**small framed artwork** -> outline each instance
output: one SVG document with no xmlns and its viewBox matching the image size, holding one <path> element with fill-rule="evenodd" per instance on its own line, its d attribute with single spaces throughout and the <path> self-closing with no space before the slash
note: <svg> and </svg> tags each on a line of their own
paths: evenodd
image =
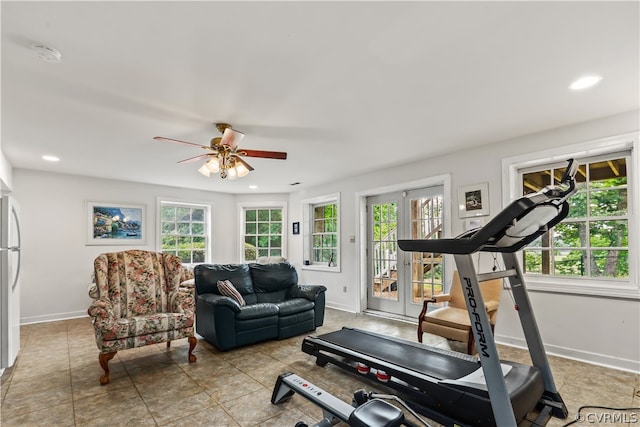
<svg viewBox="0 0 640 427">
<path fill-rule="evenodd" d="M 300 234 L 300 223 L 298 222 L 293 222 L 292 225 L 292 232 L 295 236 L 296 235 Z"/>
<path fill-rule="evenodd" d="M 117 203 L 87 202 L 87 245 L 144 245 L 146 237 L 145 232 L 146 220 L 145 205 L 137 205 Z"/>
<path fill-rule="evenodd" d="M 458 193 L 459 209 L 459 218 L 465 218 L 479 216 L 485 216 L 490 214 L 489 206 L 488 183 L 481 183 L 478 184 L 459 187 Z"/>
</svg>

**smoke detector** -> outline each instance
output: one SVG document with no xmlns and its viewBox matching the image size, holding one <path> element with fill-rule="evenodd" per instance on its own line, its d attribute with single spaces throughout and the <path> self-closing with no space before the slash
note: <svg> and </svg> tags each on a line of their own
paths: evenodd
<svg viewBox="0 0 640 427">
<path fill-rule="evenodd" d="M 37 57 L 41 60 L 48 63 L 59 63 L 61 59 L 61 53 L 55 48 L 38 43 L 34 43 L 30 46 L 36 53 Z"/>
</svg>

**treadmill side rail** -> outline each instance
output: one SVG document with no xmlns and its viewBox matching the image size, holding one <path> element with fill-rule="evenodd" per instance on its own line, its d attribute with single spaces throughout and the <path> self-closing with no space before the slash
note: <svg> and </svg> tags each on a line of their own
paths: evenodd
<svg viewBox="0 0 640 427">
<path fill-rule="evenodd" d="M 480 289 L 479 283 L 475 272 L 471 255 L 467 254 L 459 255 L 454 256 L 462 285 L 472 329 L 481 365 L 487 385 L 495 420 L 498 426 L 513 426 L 517 425 L 512 405 L 505 381 L 490 323 Z"/>
<path fill-rule="evenodd" d="M 531 305 L 528 295 L 520 266 L 514 253 L 502 253 L 503 262 L 506 268 L 517 270 L 517 275 L 509 277 L 509 282 L 515 302 L 518 308 L 518 313 L 529 351 L 533 366 L 537 367 L 542 372 L 545 388 L 545 397 L 553 402 L 558 404 L 552 411 L 554 416 L 563 419 L 568 416 L 568 410 L 556 387 L 543 343 Z"/>
</svg>

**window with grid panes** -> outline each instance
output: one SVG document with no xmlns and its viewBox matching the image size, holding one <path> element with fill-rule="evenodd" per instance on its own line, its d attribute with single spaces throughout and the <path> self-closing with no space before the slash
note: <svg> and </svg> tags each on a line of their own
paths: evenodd
<svg viewBox="0 0 640 427">
<path fill-rule="evenodd" d="M 336 267 L 338 263 L 338 205 L 335 203 L 312 205 L 312 263 L 324 264 L 330 267 Z"/>
<path fill-rule="evenodd" d="M 285 256 L 283 249 L 283 234 L 284 230 L 283 217 L 283 207 L 263 208 L 244 207 L 243 212 L 243 217 L 244 229 L 243 236 L 244 248 L 243 255 L 245 263 L 255 261 L 260 257 L 264 257 Z"/>
<path fill-rule="evenodd" d="M 169 253 L 176 255 L 180 258 L 183 263 L 202 263 L 207 261 L 208 235 L 208 226 L 207 221 L 209 217 L 209 206 L 197 205 L 183 204 L 164 201 L 160 203 L 161 215 L 160 214 L 161 223 L 161 248 L 162 252 Z"/>
<path fill-rule="evenodd" d="M 532 243 L 524 251 L 524 269 L 526 273 L 552 276 L 617 279 L 629 280 L 629 203 L 628 155 L 623 154 L 604 156 L 577 160 L 579 167 L 576 176 L 577 192 L 568 199 L 570 207 L 569 215 L 559 224 Z M 557 185 L 565 169 L 566 161 L 563 165 L 557 164 L 521 171 L 523 194 L 533 193 L 548 185 Z"/>
</svg>

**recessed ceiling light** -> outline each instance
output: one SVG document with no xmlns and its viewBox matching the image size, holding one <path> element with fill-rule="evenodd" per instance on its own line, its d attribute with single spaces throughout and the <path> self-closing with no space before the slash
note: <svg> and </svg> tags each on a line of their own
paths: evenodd
<svg viewBox="0 0 640 427">
<path fill-rule="evenodd" d="M 570 89 L 575 90 L 580 90 L 588 88 L 594 86 L 602 80 L 602 76 L 593 75 L 589 76 L 585 76 L 578 79 L 573 82 L 569 87 Z"/>
<path fill-rule="evenodd" d="M 57 156 L 49 155 L 43 155 L 42 158 L 43 159 L 47 161 L 53 162 L 57 162 L 60 160 Z"/>
<path fill-rule="evenodd" d="M 250 184 L 249 189 L 256 189 L 259 187 L 256 185 L 251 185 Z"/>
</svg>

